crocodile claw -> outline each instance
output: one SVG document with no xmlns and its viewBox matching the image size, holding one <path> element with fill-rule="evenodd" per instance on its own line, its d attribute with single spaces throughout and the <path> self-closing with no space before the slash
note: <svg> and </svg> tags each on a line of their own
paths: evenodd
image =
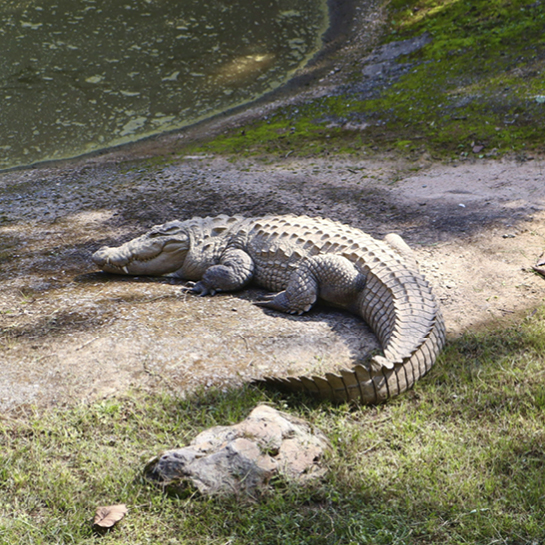
<svg viewBox="0 0 545 545">
<path fill-rule="evenodd" d="M 535 271 L 539 273 L 544 276 L 545 276 L 545 254 L 544 252 L 539 258 L 534 266 L 532 267 L 534 271 Z"/>
<path fill-rule="evenodd" d="M 182 286 L 181 291 L 184 292 L 191 292 L 196 284 L 195 282 L 189 281 L 188 281 L 185 286 Z"/>
<path fill-rule="evenodd" d="M 262 300 L 263 301 L 256 301 L 252 302 L 253 305 L 258 306 L 263 308 L 267 308 L 271 309 L 278 310 L 278 309 L 270 304 L 270 301 L 266 301 Z"/>
<path fill-rule="evenodd" d="M 263 296 L 262 300 L 254 302 L 254 305 L 286 313 L 292 313 L 287 302 L 286 297 L 284 292 L 280 292 L 279 294 L 268 294 Z"/>
<path fill-rule="evenodd" d="M 273 300 L 276 296 L 276 294 L 274 293 L 270 293 L 262 296 L 261 297 L 259 301 L 256 301 L 252 303 L 256 305 L 259 306 L 266 306 L 266 304 Z"/>
<path fill-rule="evenodd" d="M 186 285 L 182 287 L 182 293 L 189 293 L 197 295 L 203 297 L 208 295 L 213 296 L 220 290 L 210 289 L 201 282 L 202 281 L 196 282 L 188 281 Z"/>
</svg>

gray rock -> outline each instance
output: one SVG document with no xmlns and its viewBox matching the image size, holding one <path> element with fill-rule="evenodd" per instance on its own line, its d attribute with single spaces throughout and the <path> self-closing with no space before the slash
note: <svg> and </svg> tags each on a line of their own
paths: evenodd
<svg viewBox="0 0 545 545">
<path fill-rule="evenodd" d="M 374 63 L 382 63 L 386 61 L 391 61 L 403 55 L 408 55 L 417 51 L 432 41 L 431 36 L 427 33 L 425 33 L 420 36 L 414 38 L 401 41 L 387 43 L 375 49 L 369 59 Z"/>
<path fill-rule="evenodd" d="M 353 83 L 341 85 L 332 93 L 336 95 L 343 94 L 351 95 L 360 100 L 365 100 L 377 97 L 400 78 L 411 71 L 418 61 L 414 59 L 409 62 L 400 62 L 402 58 L 419 50 L 432 41 L 432 37 L 427 33 L 423 33 L 422 35 L 411 39 L 384 44 L 376 48 L 366 57 L 362 61 L 362 80 Z"/>
<path fill-rule="evenodd" d="M 432 41 L 431 37 L 426 32 L 422 35 L 412 39 L 384 44 L 373 51 L 365 60 L 362 74 L 368 78 L 382 78 L 392 76 L 397 76 L 411 68 L 413 64 L 396 62 L 400 56 L 408 55 L 417 51 Z"/>
<path fill-rule="evenodd" d="M 237 495 L 242 494 L 257 497 L 267 489 L 271 477 L 278 475 L 292 482 L 303 482 L 323 476 L 325 470 L 321 463 L 324 454 L 329 447 L 327 440 L 323 434 L 312 430 L 309 424 L 302 420 L 263 405 L 255 408 L 245 420 L 233 426 L 219 426 L 206 430 L 197 436 L 187 447 L 166 451 L 151 459 L 145 467 L 145 476 L 176 493 L 193 487 L 205 495 Z"/>
</svg>

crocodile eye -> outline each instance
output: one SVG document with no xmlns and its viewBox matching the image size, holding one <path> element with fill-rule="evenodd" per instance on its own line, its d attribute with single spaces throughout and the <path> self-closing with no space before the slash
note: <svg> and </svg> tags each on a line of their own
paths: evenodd
<svg viewBox="0 0 545 545">
<path fill-rule="evenodd" d="M 181 230 L 175 225 L 161 225 L 163 226 L 158 226 L 154 228 L 146 235 L 150 238 L 179 234 Z"/>
</svg>

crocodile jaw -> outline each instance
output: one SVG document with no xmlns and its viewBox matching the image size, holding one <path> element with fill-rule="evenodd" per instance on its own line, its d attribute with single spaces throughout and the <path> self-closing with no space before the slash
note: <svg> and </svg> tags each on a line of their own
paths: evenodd
<svg viewBox="0 0 545 545">
<path fill-rule="evenodd" d="M 173 273 L 182 269 L 189 247 L 188 237 L 184 234 L 175 235 L 165 234 L 152 230 L 151 232 L 115 248 L 102 247 L 91 256 L 95 264 L 105 272 L 118 274 L 162 276 L 166 275 L 177 276 Z"/>
</svg>

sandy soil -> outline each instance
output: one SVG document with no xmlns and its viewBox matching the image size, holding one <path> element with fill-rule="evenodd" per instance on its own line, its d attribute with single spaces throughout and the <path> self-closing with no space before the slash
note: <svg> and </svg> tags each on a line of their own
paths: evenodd
<svg viewBox="0 0 545 545">
<path fill-rule="evenodd" d="M 184 295 L 172 280 L 116 277 L 96 272 L 89 255 L 103 244 L 113 245 L 138 235 L 156 223 L 195 215 L 288 213 L 318 215 L 349 223 L 380 238 L 389 232 L 399 232 L 416 251 L 424 272 L 433 285 L 444 312 L 450 339 L 466 331 L 520 319 L 543 301 L 544 280 L 531 269 L 545 246 L 545 187 L 543 177 L 545 163 L 536 160 L 526 162 L 481 160 L 451 165 L 404 162 L 383 157 L 366 160 L 328 159 L 230 162 L 222 158 L 187 157 L 168 166 L 155 166 L 145 161 L 118 162 L 117 154 L 73 162 L 54 167 L 0 173 L 0 357 L 1 361 L 0 410 L 10 410 L 33 404 L 43 406 L 90 400 L 131 389 L 156 390 L 167 388 L 181 395 L 200 386 L 230 387 L 264 375 L 319 373 L 353 364 L 377 347 L 376 339 L 359 319 L 330 309 L 317 309 L 302 317 L 290 317 L 264 311 L 251 303 L 264 292 L 253 290 L 207 298 Z"/>
</svg>

